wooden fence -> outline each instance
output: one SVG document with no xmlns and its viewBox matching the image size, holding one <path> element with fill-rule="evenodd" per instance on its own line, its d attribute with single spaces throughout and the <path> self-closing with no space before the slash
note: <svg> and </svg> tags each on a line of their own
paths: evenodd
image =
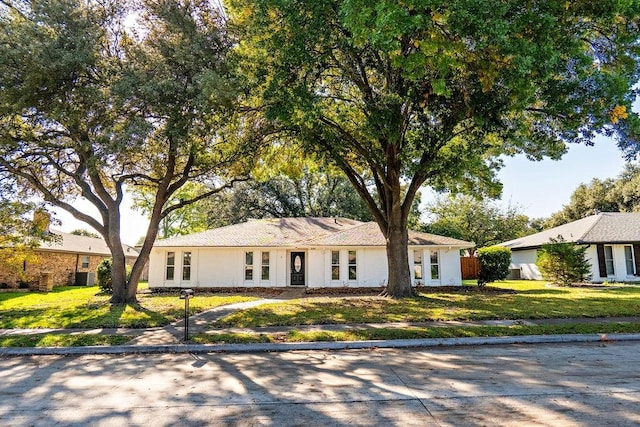
<svg viewBox="0 0 640 427">
<path fill-rule="evenodd" d="M 479 271 L 479 263 L 477 257 L 460 257 L 462 277 L 463 280 L 470 279 L 477 279 Z"/>
</svg>

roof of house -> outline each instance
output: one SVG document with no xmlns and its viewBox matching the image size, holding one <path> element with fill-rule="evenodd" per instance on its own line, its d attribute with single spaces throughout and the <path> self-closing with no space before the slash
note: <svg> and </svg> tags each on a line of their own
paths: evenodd
<svg viewBox="0 0 640 427">
<path fill-rule="evenodd" d="M 524 237 L 501 243 L 499 245 L 515 249 L 525 249 L 538 247 L 549 242 L 551 238 L 556 238 L 560 235 L 567 242 L 590 244 L 605 243 L 621 243 L 640 242 L 640 212 L 635 213 L 601 213 Z"/>
<path fill-rule="evenodd" d="M 386 241 L 377 224 L 373 222 L 364 222 L 343 218 L 307 218 L 274 218 L 255 220 L 209 230 L 198 233 L 170 238 L 156 241 L 154 246 L 159 247 L 281 247 L 304 246 L 386 246 Z M 451 238 L 425 233 L 409 231 L 409 245 L 441 245 L 461 247 L 472 247 L 472 243 Z"/>
<path fill-rule="evenodd" d="M 81 236 L 52 230 L 51 233 L 61 237 L 55 240 L 42 243 L 38 249 L 44 251 L 74 253 L 88 255 L 92 255 L 111 256 L 111 253 L 105 241 L 101 238 L 97 238 L 85 236 Z M 126 257 L 137 257 L 139 253 L 133 246 L 122 244 Z"/>
</svg>

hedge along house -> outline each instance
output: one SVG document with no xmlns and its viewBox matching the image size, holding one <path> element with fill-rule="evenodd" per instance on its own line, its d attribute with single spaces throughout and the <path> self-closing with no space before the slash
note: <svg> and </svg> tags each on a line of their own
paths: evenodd
<svg viewBox="0 0 640 427">
<path fill-rule="evenodd" d="M 50 232 L 60 237 L 50 242 L 46 242 L 34 250 L 35 261 L 25 261 L 22 268 L 24 279 L 22 279 L 5 266 L 0 265 L 0 283 L 4 283 L 11 287 L 17 287 L 19 282 L 24 280 L 32 286 L 37 284 L 45 273 L 52 281 L 54 286 L 71 285 L 93 285 L 95 281 L 95 274 L 98 264 L 105 258 L 111 258 L 110 250 L 103 239 L 76 235 L 55 231 Z M 128 266 L 134 264 L 139 252 L 131 246 L 123 245 Z"/>
<path fill-rule="evenodd" d="M 538 250 L 552 238 L 562 237 L 565 241 L 587 246 L 587 258 L 591 265 L 591 281 L 596 283 L 607 281 L 627 282 L 640 280 L 640 213 L 600 213 L 528 236 L 499 244 L 510 248 L 512 252 L 511 264 L 512 276 L 534 280 L 542 280 L 543 278 L 535 264 Z"/>
<path fill-rule="evenodd" d="M 308 287 L 379 287 L 385 285 L 388 277 L 385 240 L 376 223 L 339 218 L 282 218 L 255 220 L 192 234 L 157 241 L 151 252 L 149 267 L 149 288 L 271 287 L 303 286 Z M 414 284 L 432 286 L 461 284 L 459 249 L 471 247 L 471 243 L 446 237 L 409 231 L 409 258 Z"/>
</svg>

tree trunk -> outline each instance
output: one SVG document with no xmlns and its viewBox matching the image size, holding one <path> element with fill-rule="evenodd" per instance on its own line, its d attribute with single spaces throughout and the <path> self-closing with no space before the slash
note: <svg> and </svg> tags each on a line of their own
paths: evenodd
<svg viewBox="0 0 640 427">
<path fill-rule="evenodd" d="M 127 285 L 126 262 L 124 253 L 120 245 L 120 251 L 114 250 L 112 248 L 112 269 L 111 274 L 113 289 L 113 294 L 111 299 L 111 303 L 116 304 L 123 304 L 136 302 L 135 293 L 132 300 L 127 293 Z"/>
<path fill-rule="evenodd" d="M 389 218 L 389 228 L 385 234 L 388 266 L 388 282 L 387 291 L 389 296 L 393 298 L 401 298 L 413 296 L 413 291 L 411 285 L 411 276 L 409 267 L 408 252 L 408 233 L 406 220 L 403 220 L 402 212 L 398 209 L 393 209 Z"/>
<path fill-rule="evenodd" d="M 112 304 L 125 304 L 137 302 L 136 296 L 137 290 L 137 284 L 134 286 L 129 286 L 126 268 L 126 259 L 120 236 L 120 218 L 119 209 L 111 209 L 108 215 L 108 225 L 106 228 L 106 234 L 105 239 L 111 251 L 112 257 L 112 269 L 111 274 L 113 290 L 111 301 Z"/>
<path fill-rule="evenodd" d="M 128 279 L 127 298 L 129 299 L 133 298 L 135 301 L 139 281 L 145 266 L 148 262 L 152 247 L 157 237 L 158 232 L 160 228 L 162 208 L 162 207 L 167 200 L 156 197 L 156 201 L 154 206 L 145 238 L 137 259 L 133 266 L 130 277 Z"/>
</svg>

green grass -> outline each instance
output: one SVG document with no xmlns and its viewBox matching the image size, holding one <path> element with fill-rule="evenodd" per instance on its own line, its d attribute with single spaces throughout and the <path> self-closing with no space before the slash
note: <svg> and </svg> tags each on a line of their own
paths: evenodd
<svg viewBox="0 0 640 427">
<path fill-rule="evenodd" d="M 640 287 L 634 286 L 595 288 L 563 288 L 546 286 L 546 282 L 526 281 L 505 281 L 492 286 L 515 290 L 517 293 L 482 293 L 466 286 L 459 291 L 431 292 L 427 288 L 418 297 L 399 300 L 377 297 L 310 298 L 265 305 L 235 313 L 216 323 L 215 327 L 242 327 L 287 326 L 319 324 L 379 323 L 394 322 L 419 322 L 439 320 L 531 319 L 630 316 L 640 316 Z"/>
<path fill-rule="evenodd" d="M 499 326 L 439 327 L 425 328 L 421 327 L 401 328 L 381 328 L 361 329 L 345 331 L 318 331 L 308 332 L 295 330 L 285 333 L 257 334 L 253 333 L 197 334 L 192 337 L 193 342 L 204 344 L 239 343 L 309 342 L 332 341 L 352 341 L 406 339 L 475 337 L 539 335 L 576 334 L 640 333 L 640 323 L 627 323 L 599 324 L 573 324 L 525 326 L 527 325 Z"/>
<path fill-rule="evenodd" d="M 27 328 L 100 328 L 119 327 L 138 328 L 162 326 L 184 317 L 184 300 L 180 300 L 177 295 L 155 294 L 138 294 L 139 304 L 112 306 L 109 302 L 109 296 L 99 294 L 98 287 L 59 287 L 48 293 L 33 292 L 25 293 L 13 292 L 0 294 L 0 329 Z M 217 306 L 256 299 L 252 297 L 241 296 L 209 295 L 201 294 L 190 300 L 190 314 L 197 313 Z"/>
<path fill-rule="evenodd" d="M 0 347 L 65 347 L 88 346 L 101 346 L 118 345 L 123 344 L 131 340 L 131 337 L 115 335 L 96 335 L 78 334 L 74 335 L 68 334 L 37 334 L 33 335 L 15 335 L 0 337 Z"/>
</svg>

